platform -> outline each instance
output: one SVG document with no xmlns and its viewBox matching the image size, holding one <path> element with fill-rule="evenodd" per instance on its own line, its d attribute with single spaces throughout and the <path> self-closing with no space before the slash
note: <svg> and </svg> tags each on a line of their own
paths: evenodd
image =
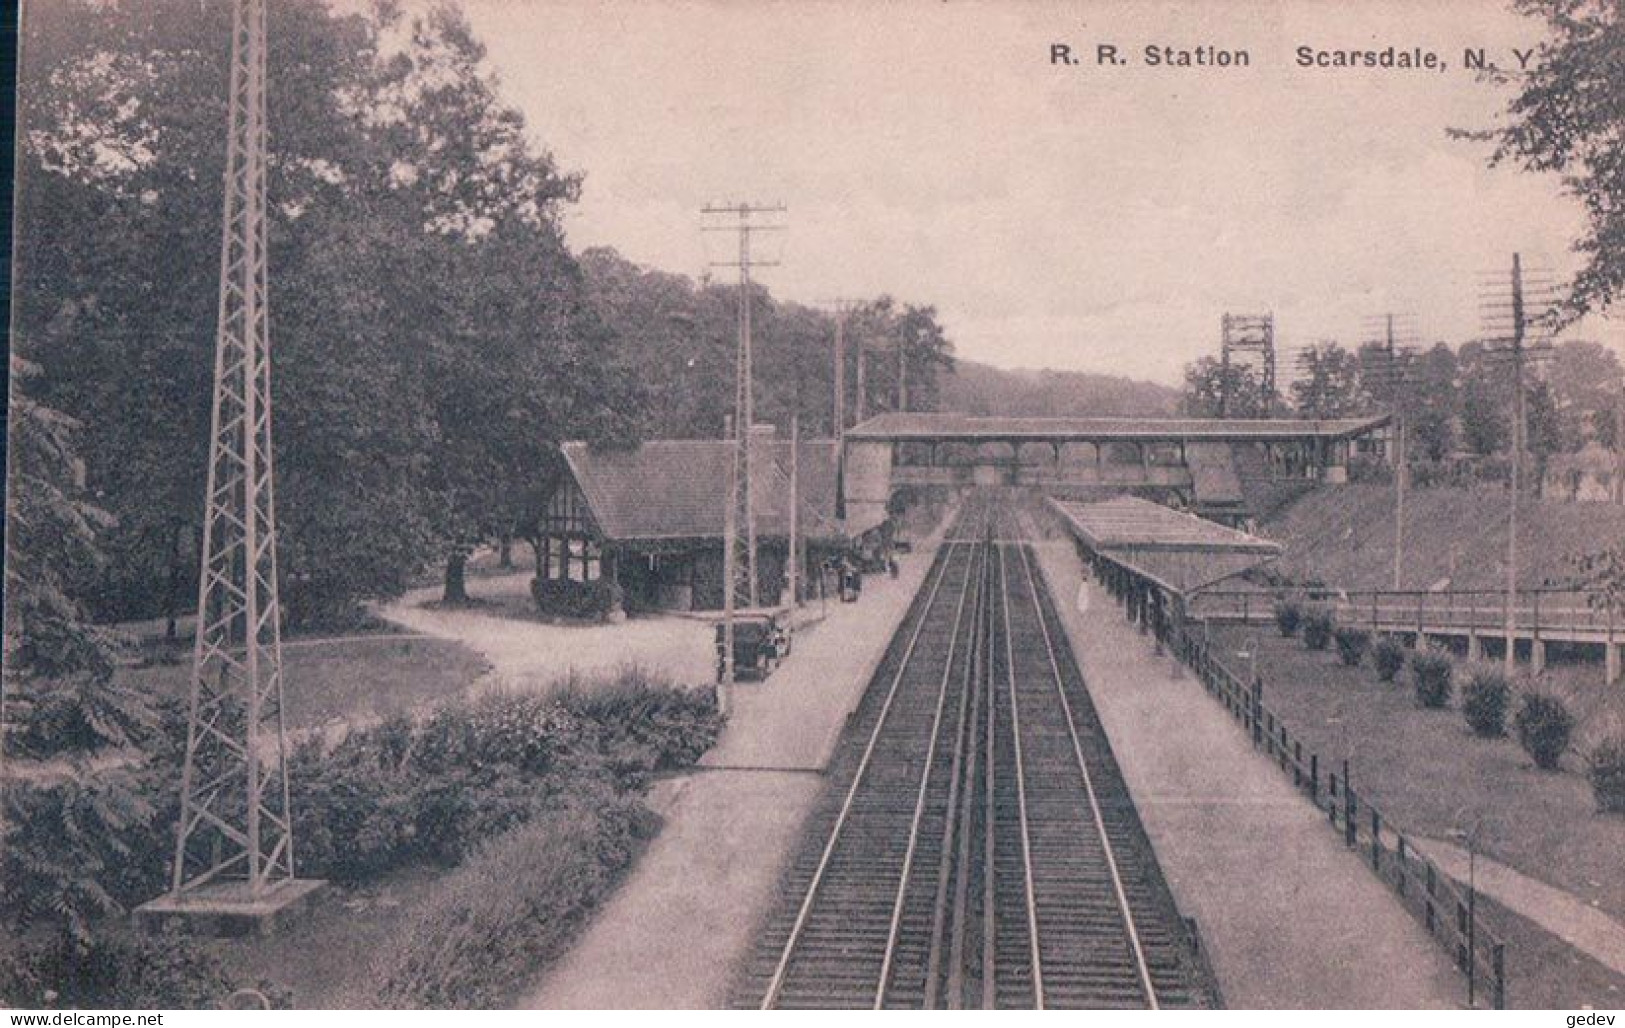
<svg viewBox="0 0 1625 1028">
<path fill-rule="evenodd" d="M 226 937 L 269 934 L 288 921 L 298 917 L 326 884 L 325 880 L 294 878 L 268 885 L 259 896 L 251 895 L 245 881 L 232 881 L 212 883 L 182 894 L 166 894 L 140 906 L 134 912 L 135 925 L 143 934 L 177 928 L 203 935 Z"/>
<path fill-rule="evenodd" d="M 1060 539 L 1033 546 L 1141 819 L 1181 911 L 1194 918 L 1227 1005 L 1233 1008 L 1448 1009 L 1465 1004 L 1465 981 L 1420 926 L 1267 760 L 1260 758 L 1191 674 L 1155 652 L 1151 638 L 1139 634 L 1105 590 L 1087 580 L 1071 541 Z"/>
</svg>

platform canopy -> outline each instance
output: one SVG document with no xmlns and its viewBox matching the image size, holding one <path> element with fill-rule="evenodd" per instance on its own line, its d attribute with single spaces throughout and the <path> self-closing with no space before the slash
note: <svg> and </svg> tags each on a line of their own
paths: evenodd
<svg viewBox="0 0 1625 1028">
<path fill-rule="evenodd" d="M 1050 499 L 1048 504 L 1061 517 L 1074 537 L 1091 551 L 1175 593 L 1185 596 L 1278 558 L 1281 545 L 1148 500 L 1130 496 L 1119 496 L 1108 500 L 1088 503 Z"/>
<path fill-rule="evenodd" d="M 1195 419 L 1003 417 L 980 417 L 955 413 L 921 412 L 889 412 L 875 416 L 846 431 L 847 440 L 963 442 L 1074 441 L 1171 441 L 1280 442 L 1302 440 L 1338 440 L 1359 437 L 1389 424 L 1388 415 L 1359 418 L 1307 420 L 1279 419 Z"/>
</svg>

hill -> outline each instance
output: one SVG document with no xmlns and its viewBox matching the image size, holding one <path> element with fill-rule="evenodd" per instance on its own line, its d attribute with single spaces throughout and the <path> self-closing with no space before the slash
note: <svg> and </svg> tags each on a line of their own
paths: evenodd
<svg viewBox="0 0 1625 1028">
<path fill-rule="evenodd" d="M 1173 414 L 1180 394 L 1173 388 L 1116 376 L 1049 369 L 1009 370 L 960 359 L 953 374 L 941 376 L 939 409 L 976 415 L 1075 417 L 1100 416 L 1169 416 Z"/>
<path fill-rule="evenodd" d="M 1386 484 L 1352 484 L 1317 488 L 1278 511 L 1260 526 L 1261 533 L 1285 545 L 1279 570 L 1296 578 L 1319 578 L 1330 584 L 1349 589 L 1388 588 L 1392 583 L 1394 532 L 1394 489 Z M 1489 487 L 1415 489 L 1407 495 L 1406 554 L 1402 586 L 1407 589 L 1438 587 L 1498 589 L 1504 586 L 1507 539 L 1506 494 L 1503 488 Z M 1566 584 L 1573 577 L 1569 557 L 1596 551 L 1625 538 L 1625 506 L 1594 502 L 1526 500 L 1520 508 L 1521 585 Z"/>
</svg>

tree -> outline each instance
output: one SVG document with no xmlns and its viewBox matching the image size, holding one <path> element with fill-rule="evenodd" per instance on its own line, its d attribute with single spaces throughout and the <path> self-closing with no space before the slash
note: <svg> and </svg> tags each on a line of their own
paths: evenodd
<svg viewBox="0 0 1625 1028">
<path fill-rule="evenodd" d="M 1456 132 L 1456 136 L 1494 142 L 1490 165 L 1512 164 L 1530 171 L 1562 174 L 1566 190 L 1580 201 L 1590 223 L 1574 247 L 1587 261 L 1571 284 L 1564 315 L 1571 321 L 1586 313 L 1607 311 L 1625 288 L 1625 168 L 1620 155 L 1621 137 L 1625 130 L 1625 67 L 1618 56 L 1625 51 L 1625 5 L 1595 0 L 1514 0 L 1514 10 L 1545 21 L 1549 33 L 1522 74 L 1518 94 L 1509 102 L 1502 125 L 1489 130 Z M 1504 81 L 1506 72 L 1493 72 Z"/>
<path fill-rule="evenodd" d="M 1476 342 L 1468 342 L 1461 347 L 1457 358 L 1460 387 L 1463 442 L 1467 450 L 1480 457 L 1509 451 L 1511 429 L 1510 399 L 1513 393 L 1509 358 Z"/>
<path fill-rule="evenodd" d="M 1219 359 L 1208 356 L 1186 366 L 1184 389 L 1179 402 L 1180 413 L 1188 417 L 1207 418 L 1229 417 L 1236 418 L 1258 418 L 1270 416 L 1263 403 L 1262 386 L 1251 365 L 1235 363 L 1226 366 Z"/>
<path fill-rule="evenodd" d="M 1615 444 L 1616 412 L 1618 404 L 1625 400 L 1625 371 L 1616 355 L 1600 343 L 1576 340 L 1562 343 L 1554 348 L 1546 377 L 1554 394 L 1560 447 L 1564 452 L 1575 452 L 1592 440 L 1611 449 Z"/>
<path fill-rule="evenodd" d="M 0 683 L 0 737 L 7 774 L 0 786 L 3 809 L 0 871 L 7 883 L 1 903 L 13 933 L 33 925 L 48 925 L 85 940 L 94 919 L 123 910 L 110 888 L 129 833 L 150 824 L 154 812 L 133 787 L 133 771 L 117 759 L 92 767 L 91 758 L 144 740 L 157 721 L 146 696 L 113 680 L 113 638 L 91 623 L 75 592 L 102 561 L 98 538 L 113 520 L 84 496 L 84 465 L 75 452 L 76 421 L 26 396 L 17 383 L 38 377 L 38 368 L 13 358 L 9 406 L 8 497 L 10 506 L 6 537 L 5 680 Z"/>
<path fill-rule="evenodd" d="M 1312 418 L 1339 418 L 1359 413 L 1362 407 L 1359 361 L 1356 356 L 1332 341 L 1309 349 L 1303 354 L 1302 375 L 1292 382 L 1290 389 L 1294 407 L 1300 416 Z"/>
<path fill-rule="evenodd" d="M 1454 351 L 1441 341 L 1408 366 L 1399 386 L 1401 401 L 1407 422 L 1409 446 L 1415 454 L 1436 462 L 1448 457 L 1456 448 L 1458 358 Z"/>
</svg>

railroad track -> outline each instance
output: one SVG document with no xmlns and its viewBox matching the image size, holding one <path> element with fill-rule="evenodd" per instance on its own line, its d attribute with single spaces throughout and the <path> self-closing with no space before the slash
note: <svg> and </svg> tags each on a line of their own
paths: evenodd
<svg viewBox="0 0 1625 1028">
<path fill-rule="evenodd" d="M 782 903 L 763 930 L 734 995 L 739 1006 L 770 1008 L 1142 1007 L 1214 1005 L 1214 991 L 1162 879 L 1027 544 L 1003 541 L 1015 522 L 995 504 L 978 497 L 966 505 L 847 728 L 825 796 L 809 821 L 805 845 L 785 875 Z"/>
</svg>

